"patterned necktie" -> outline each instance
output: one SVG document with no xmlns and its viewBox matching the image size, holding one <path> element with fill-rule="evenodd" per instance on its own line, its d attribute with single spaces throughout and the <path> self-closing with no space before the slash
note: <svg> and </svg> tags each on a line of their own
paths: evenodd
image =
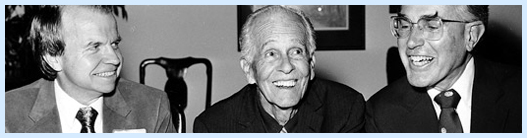
<svg viewBox="0 0 527 138">
<path fill-rule="evenodd" d="M 461 98 L 459 94 L 455 91 L 455 90 L 451 89 L 450 90 L 444 91 L 438 94 L 433 100 L 441 106 L 440 120 L 439 118 L 440 125 L 439 128 L 441 133 L 463 133 L 463 131 L 461 123 L 457 113 L 455 110 Z"/>
<path fill-rule="evenodd" d="M 95 120 L 98 114 L 96 110 L 91 107 L 81 107 L 77 113 L 76 118 L 82 125 L 81 132 L 79 133 L 95 133 L 94 126 Z"/>
</svg>

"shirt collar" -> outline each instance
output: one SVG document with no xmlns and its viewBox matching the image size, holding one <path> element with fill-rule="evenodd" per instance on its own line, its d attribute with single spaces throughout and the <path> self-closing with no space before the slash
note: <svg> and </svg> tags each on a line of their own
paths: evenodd
<svg viewBox="0 0 527 138">
<path fill-rule="evenodd" d="M 474 78 L 474 60 L 472 57 L 467 64 L 461 75 L 456 81 L 449 89 L 454 89 L 461 96 L 461 100 L 469 100 L 468 103 L 471 103 L 471 98 L 467 98 L 467 97 L 471 97 L 472 93 L 472 86 Z M 436 95 L 440 93 L 440 91 L 436 89 L 433 88 L 428 90 L 428 93 L 432 100 L 434 99 Z"/>
<path fill-rule="evenodd" d="M 61 124 L 63 127 L 70 128 L 74 125 L 75 121 L 77 121 L 75 117 L 78 111 L 81 107 L 86 107 L 90 106 L 95 109 L 98 113 L 98 115 L 96 121 L 97 122 L 101 121 L 103 117 L 102 113 L 103 97 L 99 97 L 96 101 L 89 105 L 84 105 L 80 103 L 68 95 L 60 86 L 57 81 L 54 81 L 55 94 L 56 96 L 57 108 L 59 113 Z"/>
<path fill-rule="evenodd" d="M 474 77 L 474 60 L 475 59 L 471 58 L 468 63 L 459 79 L 454 83 L 451 89 L 452 89 L 456 90 L 465 102 L 463 103 L 471 103 L 472 89 Z"/>
</svg>

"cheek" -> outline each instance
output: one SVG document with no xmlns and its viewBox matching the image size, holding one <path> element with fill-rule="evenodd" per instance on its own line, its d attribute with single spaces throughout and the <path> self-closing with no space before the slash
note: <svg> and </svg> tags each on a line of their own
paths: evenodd
<svg viewBox="0 0 527 138">
<path fill-rule="evenodd" d="M 297 59 L 293 60 L 292 65 L 301 73 L 307 75 L 310 71 L 311 68 L 309 62 L 306 58 L 301 58 L 303 59 Z"/>
<path fill-rule="evenodd" d="M 436 51 L 441 57 L 442 62 L 444 62 L 444 64 L 449 64 L 456 61 L 463 60 L 463 56 L 466 54 L 466 50 L 464 46 L 464 42 L 462 36 L 461 38 L 457 38 L 461 36 L 453 36 L 451 34 L 451 37 L 448 37 L 447 41 L 442 41 L 445 43 L 441 44 L 437 44 L 435 48 Z"/>
<path fill-rule="evenodd" d="M 262 62 L 257 64 L 254 70 L 255 73 L 253 74 L 256 76 L 254 76 L 256 80 L 264 80 L 268 79 L 273 71 L 274 67 L 273 65 L 269 63 Z"/>
<path fill-rule="evenodd" d="M 401 60 L 403 64 L 403 65 L 407 66 L 408 64 L 408 58 L 406 54 L 406 46 L 405 46 L 401 44 L 399 44 L 398 48 L 397 46 L 399 55 L 398 59 L 399 57 L 400 59 L 398 60 Z"/>
</svg>

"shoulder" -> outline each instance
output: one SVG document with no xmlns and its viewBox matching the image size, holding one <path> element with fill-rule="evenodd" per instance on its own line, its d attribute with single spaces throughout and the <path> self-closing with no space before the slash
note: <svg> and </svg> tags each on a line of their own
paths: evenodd
<svg viewBox="0 0 527 138">
<path fill-rule="evenodd" d="M 166 109 L 170 108 L 169 104 L 169 100 L 167 95 L 164 91 L 135 82 L 121 78 L 118 82 L 116 89 L 117 89 L 114 95 L 107 96 L 109 100 L 115 101 L 119 101 L 124 100 L 128 105 L 130 107 L 136 108 L 143 111 L 156 109 L 158 108 L 162 108 Z"/>
<path fill-rule="evenodd" d="M 166 93 L 165 92 L 155 88 L 148 86 L 122 78 L 120 78 L 117 85 L 117 89 L 124 95 L 122 96 L 128 97 L 132 96 L 138 98 L 142 98 L 140 97 L 147 98 L 152 98 L 167 97 Z"/>
<path fill-rule="evenodd" d="M 515 102 L 520 103 L 515 105 L 521 105 L 522 89 L 522 73 L 521 68 L 509 65 L 499 63 L 484 59 L 485 58 L 475 58 L 475 64 L 474 89 L 485 91 L 498 90 L 502 94 L 502 98 L 508 99 L 504 101 L 511 102 Z"/>
<path fill-rule="evenodd" d="M 32 103 L 36 100 L 38 93 L 43 86 L 46 85 L 51 85 L 47 87 L 53 87 L 53 81 L 49 81 L 44 79 L 41 79 L 22 87 L 6 92 L 5 94 L 6 110 L 12 109 L 10 108 L 13 107 L 17 107 L 26 105 L 22 103 L 27 103 L 28 105 L 32 105 Z M 28 103 L 32 102 L 31 103 L 31 104 Z"/>
<path fill-rule="evenodd" d="M 368 105 L 373 105 L 373 107 L 391 107 L 387 105 L 396 105 L 401 104 L 403 100 L 404 101 L 409 97 L 414 97 L 412 96 L 408 96 L 417 92 L 414 90 L 419 88 L 412 87 L 409 83 L 406 76 L 404 76 L 399 79 L 386 86 L 377 92 L 368 99 L 367 104 Z"/>
<path fill-rule="evenodd" d="M 486 76 L 480 78 L 487 78 L 491 77 L 495 79 L 492 81 L 503 82 L 507 82 L 511 80 L 518 81 L 516 80 L 521 80 L 521 68 L 513 66 L 495 62 L 486 59 L 484 58 L 476 57 L 474 58 L 475 62 L 475 74 L 477 75 Z M 481 76 L 477 76 L 475 77 L 479 77 Z"/>
<path fill-rule="evenodd" d="M 362 94 L 357 91 L 354 89 L 346 85 L 336 82 L 328 80 L 317 78 L 312 81 L 309 87 L 310 91 L 310 95 L 312 91 L 317 97 L 326 97 L 332 99 L 336 98 L 339 99 L 350 99 L 363 98 Z"/>
<path fill-rule="evenodd" d="M 521 97 L 522 81 L 522 73 L 521 68 L 504 64 L 499 63 L 490 61 L 483 58 L 475 58 L 475 70 L 474 83 L 474 87 L 479 87 L 483 88 L 496 87 L 500 89 L 504 94 L 512 96 L 517 96 Z"/>
<path fill-rule="evenodd" d="M 225 99 L 218 102 L 209 108 L 204 111 L 197 117 L 194 122 L 194 132 L 198 133 L 203 132 L 210 132 L 214 133 L 223 132 L 228 132 L 232 133 L 241 131 L 240 123 L 246 123 L 251 121 L 254 116 L 254 110 L 256 91 L 256 85 L 247 85 L 239 91 L 231 96 Z"/>
<path fill-rule="evenodd" d="M 235 118 L 240 115 L 240 113 L 244 112 L 244 109 L 248 106 L 254 101 L 254 97 L 253 97 L 256 92 L 256 86 L 251 85 L 247 85 L 239 91 L 229 97 L 218 102 L 200 114 L 197 118 L 202 119 L 210 119 L 214 118 L 221 119 L 225 119 L 230 117 Z"/>
<path fill-rule="evenodd" d="M 47 80 L 41 79 L 23 87 L 12 90 L 5 93 L 5 119 L 6 132 L 10 131 L 13 132 L 21 132 L 27 129 L 28 125 L 33 122 L 29 116 L 32 111 L 37 100 L 51 100 L 42 98 L 38 99 L 40 94 L 45 87 L 53 87 L 53 81 L 49 81 Z"/>
<path fill-rule="evenodd" d="M 322 105 L 327 111 L 332 112 L 334 111 L 339 112 L 359 112 L 359 110 L 363 110 L 365 102 L 362 94 L 358 92 L 354 89 L 350 87 L 340 83 L 328 80 L 318 78 L 311 82 L 309 90 L 304 96 L 305 101 L 310 105 L 313 105 L 313 107 L 317 107 L 318 105 Z"/>
</svg>

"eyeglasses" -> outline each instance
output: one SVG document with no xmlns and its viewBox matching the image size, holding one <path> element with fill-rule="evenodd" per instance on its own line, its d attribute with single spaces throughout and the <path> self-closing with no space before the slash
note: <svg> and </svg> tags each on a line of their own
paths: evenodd
<svg viewBox="0 0 527 138">
<path fill-rule="evenodd" d="M 394 36 L 399 39 L 402 38 L 407 38 L 412 31 L 413 27 L 414 29 L 414 24 L 418 24 L 418 31 L 423 31 L 424 38 L 428 40 L 433 41 L 439 40 L 442 36 L 443 30 L 443 23 L 446 22 L 468 23 L 470 23 L 471 22 L 463 21 L 449 20 L 438 18 L 440 17 L 430 18 L 420 18 L 417 23 L 414 23 L 409 19 L 405 17 L 398 16 L 394 16 L 390 18 L 392 18 L 391 25 L 391 31 Z"/>
</svg>

